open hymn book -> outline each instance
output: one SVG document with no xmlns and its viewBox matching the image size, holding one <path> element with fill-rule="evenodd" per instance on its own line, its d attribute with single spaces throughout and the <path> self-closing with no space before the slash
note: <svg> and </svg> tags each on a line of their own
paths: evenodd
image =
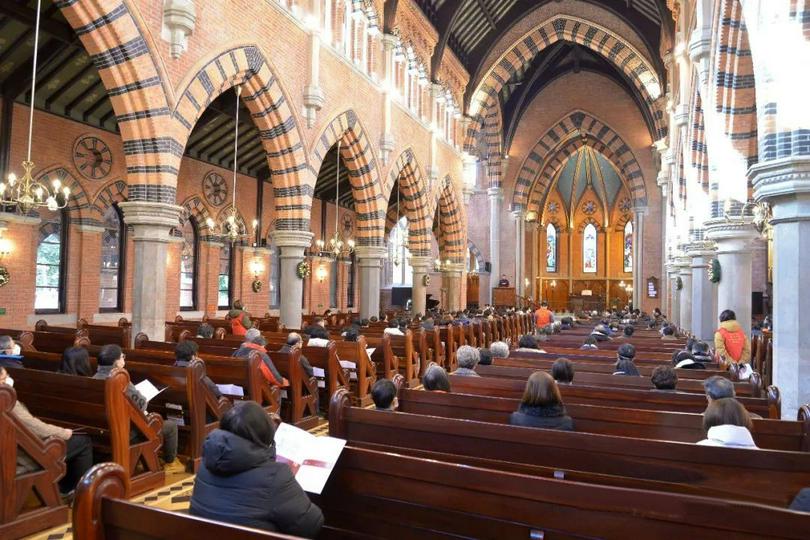
<svg viewBox="0 0 810 540">
<path fill-rule="evenodd" d="M 326 436 L 318 437 L 289 424 L 281 423 L 275 432 L 276 460 L 289 465 L 297 481 L 306 492 L 320 495 L 346 443 L 345 440 Z"/>
<path fill-rule="evenodd" d="M 142 396 L 146 399 L 147 403 L 149 402 L 156 396 L 167 388 L 169 386 L 159 389 L 152 384 L 148 379 L 145 379 L 139 383 L 134 386 Z"/>
</svg>

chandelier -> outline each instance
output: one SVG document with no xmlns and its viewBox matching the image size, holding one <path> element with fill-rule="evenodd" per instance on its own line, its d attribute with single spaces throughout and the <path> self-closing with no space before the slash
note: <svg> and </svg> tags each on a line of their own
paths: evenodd
<svg viewBox="0 0 810 540">
<path fill-rule="evenodd" d="M 328 244 L 329 255 L 338 258 L 344 253 L 351 254 L 355 249 L 355 241 L 352 237 L 347 238 L 341 233 L 339 225 L 340 169 L 340 152 L 341 140 L 337 140 L 336 165 L 336 185 L 335 208 L 335 231 Z M 323 253 L 327 245 L 322 238 L 316 242 L 319 252 Z"/>
<path fill-rule="evenodd" d="M 38 57 L 39 32 L 41 12 L 41 0 L 37 0 L 37 4 L 33 52 L 33 59 L 31 93 L 26 159 L 21 163 L 24 171 L 22 178 L 18 178 L 13 172 L 8 174 L 6 182 L 0 182 L 0 206 L 16 206 L 20 213 L 27 214 L 34 208 L 45 207 L 52 212 L 66 207 L 70 194 L 70 188 L 62 185 L 59 179 L 54 179 L 50 186 L 34 179 L 32 175 L 34 164 L 31 158 L 34 108 L 36 93 L 36 80 Z"/>
<path fill-rule="evenodd" d="M 239 217 L 239 213 L 236 207 L 236 198 L 238 158 L 239 117 L 241 86 L 236 86 L 235 90 L 236 94 L 235 107 L 235 130 L 233 171 L 232 194 L 232 203 L 221 223 L 217 224 L 211 217 L 207 218 L 206 223 L 208 227 L 215 234 L 224 238 L 232 244 L 247 239 L 248 235 L 246 228 Z M 258 224 L 258 220 L 254 219 L 252 224 L 253 226 L 253 235 L 255 235 Z"/>
<path fill-rule="evenodd" d="M 732 215 L 733 206 L 731 199 L 726 199 L 724 203 L 724 218 L 726 222 L 743 221 L 750 209 L 752 219 L 752 223 L 756 230 L 762 235 L 766 235 L 771 227 L 771 223 L 772 215 L 770 207 L 766 202 L 759 202 L 749 201 L 742 205 L 739 211 L 739 215 Z"/>
</svg>

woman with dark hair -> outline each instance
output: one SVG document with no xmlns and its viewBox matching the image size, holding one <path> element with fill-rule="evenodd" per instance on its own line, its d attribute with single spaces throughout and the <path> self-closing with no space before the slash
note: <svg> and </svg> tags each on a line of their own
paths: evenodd
<svg viewBox="0 0 810 540">
<path fill-rule="evenodd" d="M 746 365 L 750 363 L 751 355 L 751 345 L 750 340 L 742 328 L 736 320 L 736 314 L 731 310 L 725 310 L 719 315 L 720 326 L 714 336 L 715 349 L 718 355 L 723 358 L 727 365 L 733 363 Z M 746 371 L 750 371 L 750 367 Z"/>
<path fill-rule="evenodd" d="M 703 427 L 706 434 L 706 439 L 699 441 L 699 445 L 732 447 L 756 449 L 757 447 L 752 437 L 751 432 L 753 425 L 749 414 L 743 406 L 734 398 L 721 398 L 723 399 L 712 400 L 704 413 Z"/>
<path fill-rule="evenodd" d="M 264 409 L 254 401 L 239 402 L 223 415 L 219 428 L 210 433 L 203 444 L 203 462 L 196 476 L 189 510 L 191 515 L 224 522 L 309 538 L 316 537 L 323 523 L 323 515 L 320 509 L 312 503 L 295 479 L 289 466 L 276 461 L 274 438 L 275 429 Z"/>
<path fill-rule="evenodd" d="M 581 345 L 580 350 L 594 350 L 598 349 L 597 340 L 593 335 L 588 335 L 584 341 L 582 347 Z"/>
<path fill-rule="evenodd" d="M 636 351 L 634 346 L 630 344 L 622 344 L 617 351 L 617 361 L 615 367 L 615 371 L 612 375 L 636 376 L 640 376 L 640 373 L 634 363 Z"/>
<path fill-rule="evenodd" d="M 552 376 L 557 383 L 563 383 L 570 384 L 573 382 L 575 370 L 571 361 L 566 358 L 557 358 L 552 365 L 551 372 Z"/>
<path fill-rule="evenodd" d="M 547 372 L 536 371 L 528 378 L 523 396 L 518 410 L 510 415 L 509 421 L 510 425 L 572 431 L 574 428 L 572 419 L 566 413 L 557 384 Z"/>
<path fill-rule="evenodd" d="M 422 379 L 422 383 L 425 390 L 447 393 L 451 392 L 449 378 L 446 371 L 442 367 L 437 364 L 431 364 L 427 369 Z"/>
<path fill-rule="evenodd" d="M 90 365 L 88 350 L 83 347 L 70 347 L 64 351 L 58 371 L 60 373 L 87 377 L 91 377 L 95 374 Z"/>
</svg>

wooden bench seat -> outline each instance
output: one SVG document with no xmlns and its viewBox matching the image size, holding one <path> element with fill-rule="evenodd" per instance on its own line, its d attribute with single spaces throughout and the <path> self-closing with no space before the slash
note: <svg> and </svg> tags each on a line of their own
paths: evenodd
<svg viewBox="0 0 810 540">
<path fill-rule="evenodd" d="M 544 354 L 542 358 L 530 358 L 525 356 L 493 359 L 492 364 L 497 366 L 531 368 L 540 370 L 549 371 L 556 359 L 546 358 Z M 606 359 L 590 359 L 584 358 L 576 359 L 566 356 L 571 362 L 576 373 L 584 372 L 612 374 L 615 370 L 615 363 Z M 680 369 L 675 370 L 678 375 L 679 379 L 693 379 L 702 380 L 714 376 L 721 376 L 725 378 L 731 378 L 731 374 L 728 370 L 712 369 Z M 642 364 L 637 364 L 637 368 L 642 376 L 650 377 L 657 366 Z M 666 362 L 659 365 L 671 365 Z"/>
</svg>

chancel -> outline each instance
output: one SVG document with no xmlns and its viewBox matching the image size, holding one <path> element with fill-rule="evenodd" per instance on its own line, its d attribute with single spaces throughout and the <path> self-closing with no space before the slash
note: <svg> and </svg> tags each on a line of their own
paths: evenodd
<svg viewBox="0 0 810 540">
<path fill-rule="evenodd" d="M 215 537 L 266 538 L 760 538 L 807 539 L 810 524 L 810 290 L 800 282 L 810 248 L 810 4 L 803 0 L 4 0 L 0 8 L 0 538 L 66 539 Z"/>
</svg>

